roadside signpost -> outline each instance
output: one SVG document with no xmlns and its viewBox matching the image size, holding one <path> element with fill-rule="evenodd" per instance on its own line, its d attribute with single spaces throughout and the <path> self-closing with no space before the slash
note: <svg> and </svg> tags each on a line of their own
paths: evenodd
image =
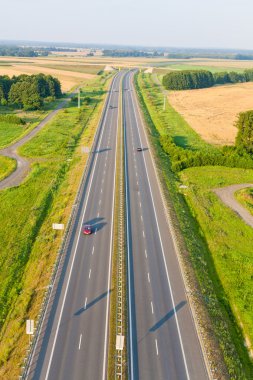
<svg viewBox="0 0 253 380">
<path fill-rule="evenodd" d="M 61 224 L 53 223 L 52 228 L 55 230 L 63 230 L 64 228 L 64 224 Z"/>
<path fill-rule="evenodd" d="M 30 345 L 30 336 L 34 334 L 34 320 L 26 320 L 26 334 L 29 335 L 29 347 Z"/>
</svg>

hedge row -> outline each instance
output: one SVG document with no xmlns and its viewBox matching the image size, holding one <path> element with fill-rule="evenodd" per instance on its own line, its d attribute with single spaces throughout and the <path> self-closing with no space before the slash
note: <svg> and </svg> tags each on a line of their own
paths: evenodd
<svg viewBox="0 0 253 380">
<path fill-rule="evenodd" d="M 178 172 L 182 170 L 190 167 L 207 166 L 221 166 L 242 168 L 249 169 L 253 169 L 253 158 L 242 149 L 230 146 L 225 146 L 222 148 L 214 152 L 197 151 L 187 150 L 182 148 L 176 145 L 171 137 L 167 135 L 164 136 L 160 136 L 160 143 L 164 151 L 164 152 L 168 154 L 171 160 L 171 167 L 174 172 Z"/>
</svg>

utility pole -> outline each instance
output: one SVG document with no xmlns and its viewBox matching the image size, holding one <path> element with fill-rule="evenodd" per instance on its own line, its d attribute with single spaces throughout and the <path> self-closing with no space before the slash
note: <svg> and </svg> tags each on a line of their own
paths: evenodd
<svg viewBox="0 0 253 380">
<path fill-rule="evenodd" d="M 78 90 L 78 108 L 80 108 L 80 87 Z"/>
</svg>

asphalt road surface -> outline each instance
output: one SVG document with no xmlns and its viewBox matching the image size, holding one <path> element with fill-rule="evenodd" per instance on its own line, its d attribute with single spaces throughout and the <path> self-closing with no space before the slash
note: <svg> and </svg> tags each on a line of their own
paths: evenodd
<svg viewBox="0 0 253 380">
<path fill-rule="evenodd" d="M 111 266 L 115 176 L 116 150 L 116 137 L 118 125 L 118 111 L 120 80 L 123 74 L 123 72 L 115 76 L 100 125 L 94 152 L 90 164 L 88 177 L 83 189 L 76 222 L 57 282 L 54 287 L 50 304 L 40 335 L 28 374 L 28 379 L 55 380 L 80 380 L 105 379 L 107 374 L 107 360 L 110 286 Z M 91 236 L 84 236 L 81 231 L 84 224 L 91 224 L 93 232 Z"/>
<path fill-rule="evenodd" d="M 125 165 L 127 221 L 127 235 L 129 298 L 128 302 L 129 308 L 129 378 L 145 380 L 183 380 L 187 379 L 202 380 L 208 379 L 206 368 L 191 312 L 188 303 L 172 237 L 166 217 L 156 174 L 152 161 L 139 111 L 132 81 L 133 72 L 129 72 L 123 80 L 123 115 L 125 135 Z M 137 147 L 143 147 L 143 152 L 137 152 Z"/>
</svg>

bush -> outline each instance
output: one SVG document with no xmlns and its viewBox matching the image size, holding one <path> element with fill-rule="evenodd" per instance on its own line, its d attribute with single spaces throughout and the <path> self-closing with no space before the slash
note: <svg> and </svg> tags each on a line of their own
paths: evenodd
<svg viewBox="0 0 253 380">
<path fill-rule="evenodd" d="M 24 125 L 25 123 L 25 121 L 19 117 L 15 115 L 11 114 L 3 114 L 5 115 L 0 115 L 0 122 L 4 122 L 14 124 L 19 124 L 17 125 L 21 124 Z"/>
<path fill-rule="evenodd" d="M 233 147 L 226 146 L 214 152 L 202 151 L 193 151 L 184 149 L 176 145 L 170 136 L 166 135 L 160 137 L 160 143 L 165 153 L 168 154 L 171 160 L 171 167 L 174 172 L 178 172 L 182 170 L 190 167 L 209 166 L 221 166 L 242 168 L 249 169 L 253 169 L 253 160 L 251 156 L 244 150 Z"/>
</svg>

